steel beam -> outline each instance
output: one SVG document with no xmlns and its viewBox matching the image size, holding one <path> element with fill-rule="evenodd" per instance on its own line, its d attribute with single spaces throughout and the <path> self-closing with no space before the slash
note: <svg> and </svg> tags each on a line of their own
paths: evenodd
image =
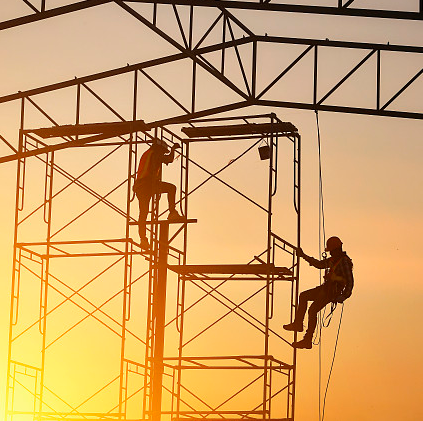
<svg viewBox="0 0 423 421">
<path fill-rule="evenodd" d="M 279 101 L 267 100 L 259 100 L 254 103 L 257 105 L 284 108 L 298 109 L 331 112 L 363 115 L 387 117 L 391 117 L 400 118 L 422 120 L 423 118 L 423 113 L 415 112 L 407 112 L 379 109 L 381 110 L 356 107 L 352 107 L 332 105 L 320 105 L 309 103 Z"/>
<path fill-rule="evenodd" d="M 79 84 L 85 84 L 97 80 L 132 72 L 135 70 L 145 69 L 163 64 L 179 61 L 187 58 L 193 55 L 199 55 L 221 50 L 223 48 L 231 48 L 237 45 L 242 45 L 251 42 L 252 38 L 246 37 L 241 39 L 233 41 L 227 41 L 226 43 L 209 46 L 196 49 L 192 52 L 182 52 L 143 62 L 131 65 L 124 66 L 110 70 L 96 73 L 94 74 L 82 77 L 77 77 L 64 81 L 47 85 L 41 87 L 18 92 L 0 97 L 0 104 L 27 97 L 43 93 L 50 92 L 68 87 L 75 86 Z"/>
<path fill-rule="evenodd" d="M 42 20 L 49 18 L 67 14 L 76 11 L 82 10 L 96 6 L 104 4 L 113 2 L 113 0 L 86 0 L 78 2 L 63 6 L 58 7 L 43 11 L 36 12 L 29 15 L 20 17 L 5 21 L 0 22 L 0 30 L 7 29 Z"/>
<path fill-rule="evenodd" d="M 416 11 L 367 9 L 363 8 L 356 8 L 337 5 L 327 7 L 321 6 L 297 4 L 290 4 L 280 3 L 274 0 L 267 2 L 262 2 L 259 0 L 252 0 L 248 1 L 242 0 L 126 0 L 125 3 L 142 3 L 163 4 L 180 5 L 204 7 L 216 7 L 228 9 L 251 10 L 259 10 L 273 12 L 282 12 L 306 14 L 359 17 L 404 20 L 423 20 L 422 0 L 416 1 Z M 31 14 L 0 22 L 0 30 L 7 29 L 50 18 L 108 3 L 112 3 L 115 0 L 84 0 L 78 2 L 63 6 L 47 9 L 44 7 L 39 11 L 35 11 L 34 7 Z"/>
<path fill-rule="evenodd" d="M 183 52 L 140 63 L 65 81 L 0 97 L 0 103 L 5 103 L 43 93 L 50 92 L 71 86 L 75 86 L 138 70 L 151 68 L 167 63 L 177 62 L 184 59 L 191 59 L 193 55 L 197 58 L 207 53 L 232 48 L 237 45 L 269 43 L 274 44 L 299 45 L 314 47 L 333 47 L 335 53 L 337 49 L 357 49 L 365 51 L 375 50 L 379 56 L 380 52 L 395 52 L 415 54 L 423 54 L 423 46 L 408 46 L 353 42 L 280 37 L 252 36 L 237 40 L 196 49 L 190 52 Z M 278 101 L 271 104 L 280 107 L 295 108 L 339 112 L 375 115 L 403 118 L 421 119 L 423 112 L 409 112 L 401 110 L 387 110 L 386 105 L 375 109 L 346 107 L 335 105 L 324 105 L 317 99 L 308 103 Z M 232 110 L 243 106 L 263 104 L 261 92 L 249 98 L 241 98 L 239 103 L 230 105 Z M 184 116 L 175 116 L 160 122 L 160 124 L 168 124 L 177 121 L 186 121 L 188 113 L 184 112 Z M 196 110 L 188 118 L 210 115 L 206 110 Z M 228 106 L 219 107 L 221 112 L 226 111 Z M 413 79 L 414 80 L 421 76 L 421 70 Z M 378 91 L 380 95 L 380 85 Z"/>
<path fill-rule="evenodd" d="M 222 7 L 226 9 L 254 10 L 308 14 L 360 17 L 405 20 L 423 20 L 423 11 L 416 0 L 416 7 L 417 11 L 393 10 L 387 10 L 345 7 L 347 5 L 340 6 L 336 5 L 327 7 L 321 6 L 298 4 L 289 4 L 283 3 L 273 0 L 266 2 L 259 0 L 170 0 L 124 0 L 128 3 L 149 3 L 166 4 L 189 5 L 207 7 Z"/>
</svg>

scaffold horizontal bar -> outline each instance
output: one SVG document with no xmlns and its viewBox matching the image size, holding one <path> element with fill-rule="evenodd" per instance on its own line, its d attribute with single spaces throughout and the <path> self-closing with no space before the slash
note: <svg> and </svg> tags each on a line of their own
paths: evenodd
<svg viewBox="0 0 423 421">
<path fill-rule="evenodd" d="M 33 370 L 37 371 L 41 371 L 41 368 L 40 368 L 24 363 L 13 360 L 10 361 L 10 362 L 15 365 L 20 366 Z"/>
<path fill-rule="evenodd" d="M 20 152 L 16 154 L 0 157 L 0 163 L 8 162 L 33 156 L 41 155 L 47 153 L 53 152 L 70 148 L 85 147 L 89 143 L 97 142 L 103 140 L 120 135 L 126 134 L 124 130 L 120 131 L 121 132 L 116 131 L 112 135 L 108 133 L 104 134 L 94 135 L 79 139 L 75 140 L 68 141 L 31 150 L 27 150 L 26 152 Z"/>
<path fill-rule="evenodd" d="M 274 275 L 292 275 L 292 271 L 285 267 L 277 267 L 271 264 L 270 265 L 264 264 L 223 264 L 221 265 L 169 265 L 169 268 L 177 273 L 185 275 L 190 274 L 244 274 L 267 275 L 269 274 Z"/>
<path fill-rule="evenodd" d="M 149 131 L 150 129 L 146 123 L 142 120 L 135 121 L 113 122 L 70 125 L 55 126 L 46 128 L 31 129 L 23 130 L 23 134 L 33 133 L 45 139 L 48 138 L 74 135 L 97 134 L 112 134 L 116 132 L 123 132 L 128 133 L 138 131 Z"/>
<path fill-rule="evenodd" d="M 213 136 L 245 135 L 253 134 L 290 133 L 297 132 L 298 129 L 290 122 L 276 122 L 274 123 L 250 123 L 226 125 L 195 127 L 185 127 L 181 129 L 189 138 L 195 138 Z"/>
<path fill-rule="evenodd" d="M 262 365 L 252 366 L 225 366 L 221 365 L 211 366 L 198 366 L 178 365 L 174 365 L 164 364 L 164 366 L 174 369 L 193 370 L 266 370 L 272 371 L 285 370 L 290 370 L 294 368 L 288 365 L 282 366 L 267 366 Z"/>
<path fill-rule="evenodd" d="M 215 276 L 204 276 L 204 277 L 192 275 L 186 275 L 186 281 L 192 282 L 201 281 L 266 281 L 267 279 L 265 276 L 257 275 L 255 277 L 251 276 L 250 277 L 246 276 L 233 276 L 232 274 L 230 278 L 222 276 L 219 277 Z M 296 279 L 291 276 L 287 277 L 279 274 L 279 275 L 271 280 L 278 281 L 292 281 Z"/>
<path fill-rule="evenodd" d="M 210 138 L 209 137 L 205 138 L 191 138 L 187 141 L 190 143 L 199 142 L 217 142 L 230 141 L 249 140 L 262 139 L 267 135 L 260 134 L 256 134 L 258 135 L 254 135 L 226 136 L 222 136 Z M 278 134 L 278 136 L 286 137 L 289 138 L 294 137 L 294 134 L 289 133 L 291 134 Z"/>
<path fill-rule="evenodd" d="M 106 245 L 106 243 L 123 243 L 127 242 L 132 244 L 137 245 L 132 239 L 128 238 L 120 238 L 116 239 L 104 239 L 82 240 L 74 240 L 52 241 L 49 242 L 50 245 L 57 245 L 88 244 L 99 244 Z M 43 245 L 47 245 L 47 241 L 42 241 L 38 242 L 21 242 L 17 243 L 17 247 L 26 246 Z"/>
<path fill-rule="evenodd" d="M 140 245 L 131 238 L 122 238 L 124 239 L 86 240 L 55 241 L 49 243 L 51 249 L 48 255 L 45 253 L 45 249 L 39 249 L 42 247 L 47 247 L 47 241 L 35 242 L 16 243 L 18 248 L 32 255 L 35 255 L 41 259 L 48 257 L 51 258 L 76 257 L 99 257 L 131 255 L 140 255 Z M 95 246 L 91 250 L 87 249 L 85 252 L 75 251 L 75 246 Z M 125 247 L 125 243 L 135 247 L 135 250 L 126 252 Z M 174 248 L 170 248 L 175 252 L 180 253 L 180 250 Z M 61 248 L 56 247 L 61 245 Z"/>
<path fill-rule="evenodd" d="M 235 366 L 232 361 L 232 365 L 222 365 L 224 364 L 217 365 L 202 363 L 198 361 L 185 361 L 185 364 L 179 364 L 181 363 L 173 364 L 164 362 L 163 366 L 173 370 L 240 370 L 267 370 L 278 373 L 288 375 L 288 372 L 295 367 L 286 363 L 278 362 L 271 365 L 257 364 L 248 361 L 238 360 L 233 360 L 239 362 L 240 364 Z M 188 365 L 190 363 L 193 365 Z"/>
<path fill-rule="evenodd" d="M 140 367 L 144 368 L 145 366 L 145 364 L 140 362 L 136 362 L 136 361 L 125 358 L 124 357 L 123 361 L 129 364 L 130 364 Z"/>
<path fill-rule="evenodd" d="M 265 411 L 233 410 L 222 410 L 210 411 L 204 410 L 200 410 L 198 411 L 179 411 L 180 414 L 185 415 L 193 414 L 194 415 L 202 415 L 200 414 L 206 415 L 210 414 L 223 415 L 227 414 L 231 415 L 263 415 Z M 162 414 L 170 414 L 174 413 L 174 411 L 161 411 Z M 145 411 L 149 413 L 153 411 Z M 190 419 L 192 418 L 187 418 Z"/>
<path fill-rule="evenodd" d="M 73 413 L 69 412 L 52 412 L 44 411 L 40 412 L 28 411 L 6 411 L 10 414 L 17 415 L 40 415 L 42 420 L 43 419 L 55 420 L 51 417 L 60 417 L 61 420 L 64 416 L 65 418 L 70 421 L 88 420 L 93 419 L 100 420 L 112 420 L 119 419 L 119 413 L 84 412 Z M 86 418 L 88 417 L 96 417 L 94 418 Z M 127 421 L 131 421 L 128 418 Z M 120 414 L 122 417 L 123 413 Z"/>
<path fill-rule="evenodd" d="M 123 251 L 119 251 L 121 252 L 89 253 L 78 253 L 56 254 L 42 254 L 41 257 L 47 258 L 64 258 L 89 257 L 111 257 L 115 256 L 132 255 L 140 255 L 140 251 L 124 253 L 126 252 Z"/>
<path fill-rule="evenodd" d="M 146 224 L 149 225 L 153 225 L 157 224 L 159 225 L 178 224 L 193 223 L 197 223 L 198 220 L 196 219 L 179 219 L 175 221 L 176 220 L 169 220 L 165 219 L 165 220 L 150 221 L 146 221 Z M 128 224 L 133 225 L 138 225 L 138 222 L 134 221 L 136 222 L 131 222 Z"/>
<path fill-rule="evenodd" d="M 206 417 L 207 421 L 230 421 L 251 420 L 261 420 L 264 418 L 249 417 L 245 415 L 244 414 L 242 418 L 227 418 L 229 417 L 221 418 L 223 417 L 218 418 L 214 418 Z M 199 418 L 191 417 L 179 417 L 175 418 L 172 418 L 172 421 L 191 421 L 204 420 L 204 417 Z M 292 418 L 266 418 L 266 421 L 292 421 Z"/>
<path fill-rule="evenodd" d="M 282 365 L 287 364 L 277 359 L 272 355 L 228 355 L 226 356 L 196 356 L 174 357 L 164 357 L 163 360 L 166 361 L 180 361 L 191 362 L 195 363 L 197 361 L 208 361 L 219 360 L 217 361 L 226 360 L 235 360 L 244 362 L 250 364 L 249 360 L 266 360 L 274 362 Z"/>
</svg>

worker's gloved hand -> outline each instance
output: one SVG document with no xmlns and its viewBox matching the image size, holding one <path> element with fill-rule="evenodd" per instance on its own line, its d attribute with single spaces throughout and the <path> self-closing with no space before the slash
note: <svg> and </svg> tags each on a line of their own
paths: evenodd
<svg viewBox="0 0 423 421">
<path fill-rule="evenodd" d="M 180 145 L 179 143 L 174 143 L 171 148 L 173 150 L 175 150 L 182 147 Z"/>
<path fill-rule="evenodd" d="M 297 252 L 297 256 L 300 258 L 304 257 L 305 255 L 305 254 L 302 249 L 303 248 L 299 247 L 296 252 Z"/>
</svg>

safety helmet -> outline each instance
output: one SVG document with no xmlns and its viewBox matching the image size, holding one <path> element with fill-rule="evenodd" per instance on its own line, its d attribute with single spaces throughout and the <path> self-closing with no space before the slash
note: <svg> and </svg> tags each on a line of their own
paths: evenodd
<svg viewBox="0 0 423 421">
<path fill-rule="evenodd" d="M 154 138 L 154 143 L 152 143 L 152 148 L 163 153 L 166 153 L 168 150 L 167 144 L 163 140 L 156 138 Z"/>
<path fill-rule="evenodd" d="M 332 237 L 331 237 L 327 240 L 326 245 L 325 251 L 329 251 L 329 252 L 341 247 L 343 243 L 342 242 L 338 237 L 334 236 Z"/>
</svg>

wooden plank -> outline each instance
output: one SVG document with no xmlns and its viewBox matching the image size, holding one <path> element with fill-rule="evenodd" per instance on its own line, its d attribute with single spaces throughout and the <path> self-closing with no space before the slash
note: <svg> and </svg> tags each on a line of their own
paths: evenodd
<svg viewBox="0 0 423 421">
<path fill-rule="evenodd" d="M 288 133 L 297 132 L 297 128 L 290 122 L 282 122 L 276 123 L 262 123 L 258 124 L 254 123 L 248 124 L 221 125 L 217 126 L 187 127 L 182 128 L 182 130 L 189 138 L 200 137 L 217 136 L 240 135 L 257 134 L 280 133 Z"/>
<path fill-rule="evenodd" d="M 146 123 L 142 120 L 136 121 L 113 122 L 103 123 L 92 123 L 88 124 L 66 125 L 35 129 L 24 130 L 23 133 L 32 133 L 44 138 L 48 138 L 65 136 L 76 135 L 97 134 L 101 134 L 119 132 L 119 134 L 123 133 L 128 133 L 136 131 L 146 131 L 150 130 Z"/>
<path fill-rule="evenodd" d="M 287 267 L 275 267 L 274 265 L 258 264 L 224 264 L 222 265 L 169 265 L 169 268 L 174 271 L 181 274 L 245 274 L 266 275 L 268 272 L 272 274 L 292 275 L 292 273 Z"/>
</svg>

